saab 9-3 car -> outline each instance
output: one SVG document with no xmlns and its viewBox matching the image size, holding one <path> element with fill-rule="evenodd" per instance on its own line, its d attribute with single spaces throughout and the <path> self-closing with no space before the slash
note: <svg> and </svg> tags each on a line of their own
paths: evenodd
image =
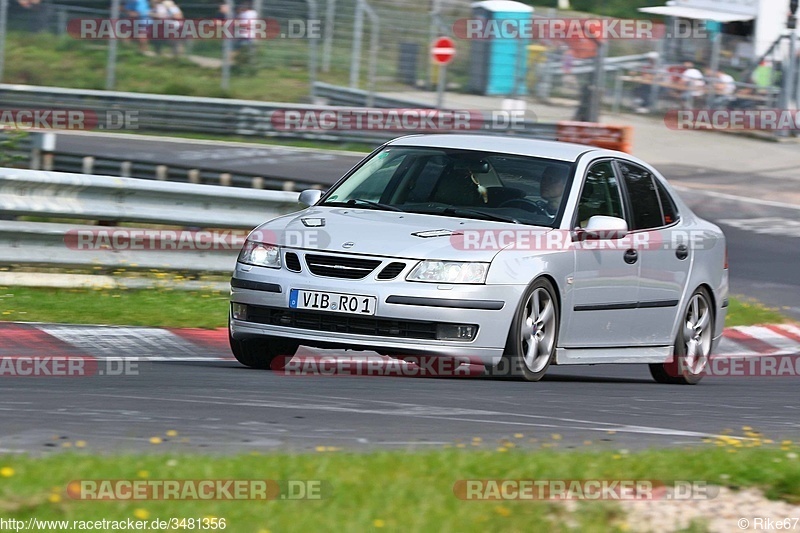
<svg viewBox="0 0 800 533">
<path fill-rule="evenodd" d="M 532 381 L 540 380 L 551 364 L 647 363 L 655 380 L 667 383 L 697 383 L 722 333 L 728 298 L 727 250 L 721 229 L 693 214 L 654 168 L 628 154 L 581 145 L 506 137 L 470 135 L 419 135 L 399 138 L 378 148 L 327 191 L 305 190 L 299 198 L 308 208 L 268 221 L 251 233 L 239 256 L 231 282 L 230 337 L 233 354 L 244 365 L 259 368 L 279 368 L 301 345 L 326 348 L 368 350 L 399 358 L 416 354 L 455 358 Z"/>
</svg>

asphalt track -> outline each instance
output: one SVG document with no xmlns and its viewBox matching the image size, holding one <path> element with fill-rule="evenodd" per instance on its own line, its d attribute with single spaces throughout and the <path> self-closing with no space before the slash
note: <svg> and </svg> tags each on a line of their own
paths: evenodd
<svg viewBox="0 0 800 533">
<path fill-rule="evenodd" d="M 430 378 L 359 376 L 290 376 L 248 369 L 233 361 L 138 363 L 137 375 L 120 376 L 9 378 L 0 379 L 0 453 L 46 454 L 63 450 L 65 444 L 84 440 L 91 451 L 188 451 L 215 453 L 286 450 L 313 451 L 319 446 L 360 450 L 382 448 L 423 449 L 462 444 L 469 448 L 495 449 L 503 438 L 523 447 L 630 449 L 671 446 L 702 445 L 703 439 L 728 431 L 741 435 L 743 426 L 750 426 L 776 441 L 800 438 L 800 406 L 797 402 L 797 378 L 708 378 L 697 386 L 670 386 L 653 383 L 644 365 L 614 365 L 574 368 L 553 368 L 541 383 L 525 383 L 476 378 Z M 168 430 L 177 430 L 179 435 L 155 446 L 148 441 L 152 436 L 164 436 Z"/>
<path fill-rule="evenodd" d="M 49 453 L 66 449 L 65 444 L 85 440 L 88 449 L 97 452 L 137 450 L 152 451 L 189 450 L 212 453 L 276 450 L 313 450 L 320 446 L 349 449 L 398 448 L 423 449 L 462 444 L 468 448 L 492 449 L 505 437 L 523 447 L 638 449 L 651 446 L 701 445 L 703 439 L 729 431 L 740 434 L 742 426 L 750 426 L 776 441 L 800 438 L 800 405 L 797 400 L 797 377 L 754 378 L 710 377 L 697 386 L 669 386 L 653 383 L 645 365 L 615 365 L 553 368 L 542 382 L 533 384 L 482 378 L 430 378 L 342 376 L 287 376 L 244 368 L 234 361 L 140 362 L 134 375 L 69 378 L 0 378 L 0 452 Z M 799 238 L 782 231 L 781 221 L 797 221 L 797 208 L 775 202 L 747 201 L 747 176 L 724 194 L 696 191 L 697 170 L 677 165 L 660 169 L 680 188 L 681 195 L 700 215 L 722 223 L 729 240 L 732 291 L 788 308 L 783 311 L 800 318 L 800 281 L 795 273 Z M 358 160 L 355 155 L 321 154 L 318 160 L 305 152 L 264 147 L 248 153 L 221 152 L 211 144 L 129 141 L 125 154 L 168 162 L 187 157 L 190 152 L 198 166 L 232 168 L 227 154 L 241 167 L 261 168 L 271 156 L 273 172 L 280 168 L 333 180 Z M 735 220 L 776 219 L 755 232 L 751 222 L 736 225 Z M 154 446 L 149 437 L 164 436 L 167 430 L 177 430 L 179 435 Z M 105 150 L 106 143 L 96 139 L 91 151 L 83 138 L 80 153 Z M 704 180 L 731 179 L 704 168 Z"/>
</svg>

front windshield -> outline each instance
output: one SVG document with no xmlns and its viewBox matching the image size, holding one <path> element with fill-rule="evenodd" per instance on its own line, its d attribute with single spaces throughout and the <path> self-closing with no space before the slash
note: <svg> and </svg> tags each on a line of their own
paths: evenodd
<svg viewBox="0 0 800 533">
<path fill-rule="evenodd" d="M 571 165 L 565 162 L 531 157 L 452 149 L 404 147 L 388 146 L 376 154 L 330 193 L 321 205 L 335 206 L 350 205 L 373 209 L 401 210 L 407 212 L 423 213 L 554 227 L 561 213 L 572 173 Z"/>
</svg>

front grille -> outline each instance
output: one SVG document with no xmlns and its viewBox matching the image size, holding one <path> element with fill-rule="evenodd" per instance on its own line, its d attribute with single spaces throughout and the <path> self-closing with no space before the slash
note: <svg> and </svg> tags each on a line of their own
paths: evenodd
<svg viewBox="0 0 800 533">
<path fill-rule="evenodd" d="M 322 313 L 310 311 L 256 306 L 248 306 L 247 315 L 247 321 L 264 324 L 298 328 L 308 330 L 391 337 L 435 340 L 437 336 L 437 322 L 405 320 L 398 320 L 383 318 L 354 316 L 337 313 Z"/>
<path fill-rule="evenodd" d="M 292 252 L 287 252 L 285 256 L 285 260 L 287 269 L 291 271 L 297 272 L 301 272 L 301 264 L 299 259 L 296 253 Z"/>
<path fill-rule="evenodd" d="M 334 256 L 306 254 L 305 259 L 309 270 L 315 275 L 334 278 L 353 279 L 360 279 L 364 278 L 380 265 L 381 261 L 356 258 L 344 256 Z"/>
<path fill-rule="evenodd" d="M 406 267 L 405 263 L 399 262 L 392 262 L 382 269 L 380 273 L 377 275 L 377 279 L 382 280 L 389 280 L 393 279 L 399 275 L 401 271 Z"/>
</svg>

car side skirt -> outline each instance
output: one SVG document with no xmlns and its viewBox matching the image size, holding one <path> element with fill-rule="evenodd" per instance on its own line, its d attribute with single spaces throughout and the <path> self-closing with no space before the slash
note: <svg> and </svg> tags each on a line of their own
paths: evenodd
<svg viewBox="0 0 800 533">
<path fill-rule="evenodd" d="M 609 363 L 664 363 L 671 359 L 673 350 L 672 346 L 653 346 L 651 347 L 614 347 L 592 348 L 557 348 L 555 360 L 555 364 L 562 365 L 594 364 Z"/>
</svg>

